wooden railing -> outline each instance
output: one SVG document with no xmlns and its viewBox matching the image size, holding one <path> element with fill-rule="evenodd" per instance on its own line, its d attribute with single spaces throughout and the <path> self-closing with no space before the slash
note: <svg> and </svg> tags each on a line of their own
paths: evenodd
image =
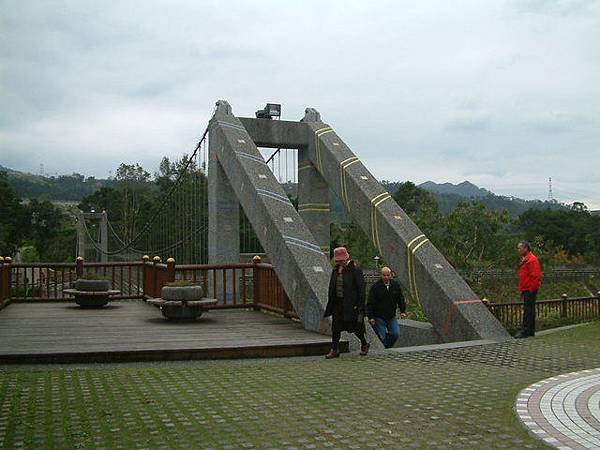
<svg viewBox="0 0 600 450">
<path fill-rule="evenodd" d="M 1 285 L 0 289 L 4 292 L 4 300 L 19 301 L 61 301 L 73 299 L 64 294 L 64 290 L 70 287 L 73 282 L 86 271 L 111 280 L 113 289 L 119 290 L 121 294 L 112 298 L 118 299 L 133 298 L 143 298 L 142 283 L 143 276 L 142 271 L 143 261 L 135 262 L 85 263 L 79 258 L 75 263 L 3 263 L 2 268 L 4 279 L 0 280 Z"/>
<path fill-rule="evenodd" d="M 6 259 L 0 256 L 0 309 L 8 301 L 10 297 L 11 275 L 11 259 L 9 258 Z"/>
<path fill-rule="evenodd" d="M 251 308 L 269 311 L 293 318 L 298 317 L 271 264 L 257 263 L 246 263 L 207 265 L 176 265 L 174 260 L 169 259 L 165 265 L 158 260 L 144 262 L 144 293 L 147 298 L 160 297 L 160 290 L 166 283 L 179 280 L 189 280 L 201 285 L 207 297 L 217 299 L 217 303 L 210 309 Z"/>
<path fill-rule="evenodd" d="M 272 312 L 294 318 L 298 317 L 277 276 L 271 265 L 258 262 L 214 265 L 176 265 L 173 258 L 164 263 L 156 256 L 151 262 L 147 256 L 141 261 L 129 262 L 87 263 L 80 259 L 73 263 L 12 263 L 11 258 L 0 259 L 0 307 L 11 301 L 21 302 L 66 301 L 73 299 L 62 292 L 84 272 L 106 277 L 112 282 L 112 288 L 120 290 L 121 294 L 115 299 L 136 299 L 160 297 L 161 288 L 169 282 L 179 280 L 190 280 L 201 285 L 207 297 L 218 299 L 213 309 L 240 308 L 253 308 Z M 555 300 L 544 300 L 536 302 L 536 319 L 541 323 L 550 320 L 571 323 L 592 320 L 600 320 L 600 292 L 597 296 L 572 298 L 565 297 Z M 523 302 L 509 303 L 487 303 L 488 308 L 508 330 L 518 329 L 522 324 Z"/>
<path fill-rule="evenodd" d="M 253 287 L 255 303 L 255 307 L 261 309 L 281 314 L 287 317 L 299 318 L 294 309 L 292 304 L 285 292 L 276 274 L 270 265 L 266 264 L 257 264 L 254 273 Z"/>
<path fill-rule="evenodd" d="M 596 267 L 581 267 L 579 268 L 553 268 L 545 270 L 543 274 L 544 279 L 574 279 L 594 277 L 600 277 L 600 268 Z M 516 269 L 490 269 L 488 270 L 482 270 L 464 271 L 460 274 L 466 279 L 517 279 L 517 273 Z"/>
<path fill-rule="evenodd" d="M 537 301 L 535 309 L 536 320 L 544 329 L 544 324 L 549 321 L 565 323 L 572 323 L 596 320 L 600 320 L 600 291 L 597 296 L 570 298 L 564 294 L 561 299 Z M 519 329 L 522 325 L 523 315 L 523 302 L 515 302 L 511 303 L 492 303 L 486 304 L 492 313 L 507 329 L 513 330 Z"/>
<path fill-rule="evenodd" d="M 86 272 L 109 279 L 113 288 L 122 291 L 115 299 L 141 299 L 160 297 L 161 289 L 169 282 L 180 280 L 189 280 L 202 285 L 206 297 L 217 299 L 217 304 L 210 307 L 214 309 L 239 308 L 251 308 L 269 311 L 289 317 L 297 317 L 292 305 L 271 265 L 262 263 L 246 263 L 211 265 L 177 265 L 171 257 L 165 264 L 157 256 L 151 261 L 147 256 L 140 261 L 128 262 L 89 263 L 79 259 L 73 263 L 13 263 L 9 260 L 0 259 L 0 307 L 9 301 L 21 302 L 68 301 L 73 298 L 64 294 L 64 290 L 71 287 L 71 283 Z"/>
</svg>

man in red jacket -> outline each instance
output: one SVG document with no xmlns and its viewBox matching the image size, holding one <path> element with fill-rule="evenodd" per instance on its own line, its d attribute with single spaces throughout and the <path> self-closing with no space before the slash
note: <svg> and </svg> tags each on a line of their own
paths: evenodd
<svg viewBox="0 0 600 450">
<path fill-rule="evenodd" d="M 517 338 L 526 338 L 535 335 L 535 305 L 537 292 L 541 284 L 541 275 L 542 277 L 541 267 L 537 257 L 531 251 L 531 247 L 529 243 L 525 241 L 520 241 L 517 246 L 517 252 L 521 257 L 521 262 L 518 271 L 518 288 L 524 303 L 523 326 L 521 330 L 514 336 Z"/>
</svg>

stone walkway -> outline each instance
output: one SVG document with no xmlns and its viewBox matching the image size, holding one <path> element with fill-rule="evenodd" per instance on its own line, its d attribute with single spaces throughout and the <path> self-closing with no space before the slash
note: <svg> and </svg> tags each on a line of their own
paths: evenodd
<svg viewBox="0 0 600 450">
<path fill-rule="evenodd" d="M 21 449 L 178 449 L 415 449 L 447 450 L 464 449 L 548 449 L 549 444 L 532 436 L 519 420 L 514 409 L 515 400 L 521 391 L 533 383 L 562 374 L 600 367 L 600 322 L 549 336 L 473 347 L 440 349 L 407 353 L 391 351 L 367 356 L 345 355 L 338 359 L 326 361 L 322 357 L 212 362 L 172 362 L 88 365 L 0 367 L 0 448 Z"/>
<path fill-rule="evenodd" d="M 600 448 L 600 368 L 593 370 L 587 370 L 560 375 L 536 383 L 523 390 L 517 398 L 516 407 L 517 413 L 525 426 L 529 428 L 534 435 L 549 444 L 561 450 L 583 450 Z"/>
</svg>

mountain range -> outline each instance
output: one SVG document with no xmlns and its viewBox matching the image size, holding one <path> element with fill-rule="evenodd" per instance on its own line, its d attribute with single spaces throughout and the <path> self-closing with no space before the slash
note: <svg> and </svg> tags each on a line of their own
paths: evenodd
<svg viewBox="0 0 600 450">
<path fill-rule="evenodd" d="M 456 185 L 448 182 L 440 184 L 430 181 L 426 181 L 418 186 L 430 192 L 438 194 L 453 194 L 468 198 L 478 198 L 485 197 L 489 195 L 494 195 L 491 191 L 477 186 L 468 181 L 464 181 Z"/>
<path fill-rule="evenodd" d="M 0 165 L 0 172 L 6 172 L 8 181 L 12 188 L 23 198 L 35 198 L 54 201 L 79 201 L 86 196 L 105 186 L 115 186 L 116 182 L 112 179 L 98 179 L 77 174 L 47 177 L 18 171 Z M 506 209 L 510 215 L 516 217 L 528 209 L 533 208 L 550 208 L 557 209 L 566 207 L 561 204 L 535 200 L 525 200 L 513 197 L 499 196 L 488 190 L 477 186 L 467 180 L 458 184 L 446 183 L 436 183 L 432 181 L 428 181 L 418 186 L 432 193 L 438 203 L 440 211 L 445 214 L 451 211 L 461 202 L 467 200 L 476 200 L 484 204 L 488 209 L 497 211 Z M 344 210 L 335 195 L 331 195 L 332 211 L 335 217 L 340 219 L 345 218 Z M 401 183 L 383 180 L 382 184 L 391 194 L 395 193 Z M 290 196 L 295 197 L 297 192 L 296 185 L 291 183 L 282 186 Z"/>
</svg>

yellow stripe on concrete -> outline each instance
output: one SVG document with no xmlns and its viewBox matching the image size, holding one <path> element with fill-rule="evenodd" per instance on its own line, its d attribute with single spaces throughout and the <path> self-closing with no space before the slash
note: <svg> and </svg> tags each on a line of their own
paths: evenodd
<svg viewBox="0 0 600 450">
<path fill-rule="evenodd" d="M 392 197 L 388 192 L 384 192 L 374 197 L 371 201 L 371 224 L 372 240 L 375 246 L 381 254 L 381 247 L 379 233 L 378 224 L 377 207 L 382 203 Z"/>
<path fill-rule="evenodd" d="M 329 133 L 334 131 L 329 127 L 325 127 L 315 131 L 315 146 L 316 160 L 318 168 L 322 175 L 323 169 L 321 156 L 320 145 L 320 137 L 325 134 Z"/>
<path fill-rule="evenodd" d="M 416 276 L 415 264 L 414 260 L 416 251 L 429 240 L 423 233 L 410 241 L 407 247 L 408 269 L 409 284 L 414 298 L 420 305 L 420 299 L 419 297 Z"/>
<path fill-rule="evenodd" d="M 358 157 L 352 156 L 340 162 L 340 185 L 342 201 L 345 205 L 348 211 L 350 211 L 350 207 L 347 193 L 346 182 L 345 170 L 351 165 L 359 161 Z"/>
</svg>

